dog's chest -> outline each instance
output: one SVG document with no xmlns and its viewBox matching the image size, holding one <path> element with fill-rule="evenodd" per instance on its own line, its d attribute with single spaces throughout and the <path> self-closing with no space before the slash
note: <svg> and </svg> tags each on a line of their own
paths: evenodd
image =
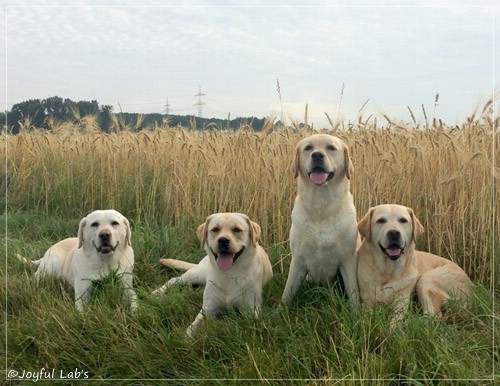
<svg viewBox="0 0 500 386">
<path fill-rule="evenodd" d="M 382 275 L 378 275 L 376 271 L 371 271 L 370 275 L 366 272 L 363 274 L 358 276 L 360 289 L 360 296 L 363 301 L 371 301 L 373 303 L 390 304 L 395 302 L 395 301 L 409 297 L 413 291 L 417 278 L 416 273 L 412 273 L 400 278 L 386 278 Z"/>
<path fill-rule="evenodd" d="M 337 216 L 325 216 L 321 219 L 308 217 L 302 215 L 300 208 L 294 208 L 294 213 L 292 213 L 292 225 L 290 233 L 290 245 L 293 259 L 299 259 L 301 265 L 305 267 L 310 279 L 315 282 L 321 282 L 326 283 L 330 282 L 335 275 L 339 266 L 343 260 L 354 256 L 357 236 L 357 228 L 355 216 L 355 212 L 348 211 Z"/>
<path fill-rule="evenodd" d="M 108 276 L 112 273 L 121 274 L 124 270 L 126 264 L 120 264 L 120 261 L 114 255 L 104 256 L 97 255 L 97 256 L 92 255 L 90 256 L 82 256 L 75 262 L 76 264 L 74 267 L 76 275 L 84 277 L 88 279 L 95 280 Z"/>
<path fill-rule="evenodd" d="M 298 215 L 292 217 L 292 225 L 290 234 L 292 250 L 301 244 L 321 254 L 322 250 L 337 249 L 337 245 L 343 245 L 351 243 L 355 244 L 355 240 L 357 236 L 357 230 L 356 226 L 355 215 L 342 216 L 337 218 L 332 218 L 328 217 L 321 220 L 314 220 Z"/>
<path fill-rule="evenodd" d="M 341 257 L 331 253 L 324 253 L 320 254 L 316 252 L 311 254 L 308 258 L 306 265 L 307 270 L 308 274 L 308 280 L 317 283 L 322 283 L 327 284 L 331 282 L 337 273 L 339 266 L 341 262 Z"/>
<path fill-rule="evenodd" d="M 395 302 L 409 297 L 413 291 L 414 286 L 416 282 L 416 276 L 412 276 L 398 281 L 394 281 L 390 283 L 387 283 L 383 286 L 378 288 L 378 291 L 376 297 L 378 302 L 386 304 L 394 303 Z"/>
<path fill-rule="evenodd" d="M 95 264 L 91 267 L 93 268 L 89 270 L 88 276 L 89 279 L 95 280 L 110 276 L 110 274 L 116 270 L 110 263 L 109 261 L 100 261 Z"/>
<path fill-rule="evenodd" d="M 207 288 L 204 290 L 210 292 L 210 296 L 215 298 L 217 303 L 222 307 L 227 307 L 236 306 L 237 308 L 244 307 L 253 307 L 253 302 L 259 287 L 258 283 L 246 276 L 234 276 L 229 278 L 227 277 L 222 280 L 220 278 L 207 281 Z"/>
<path fill-rule="evenodd" d="M 322 248 L 330 248 L 335 242 L 338 237 L 340 229 L 339 224 L 331 223 L 325 221 L 321 223 L 303 223 L 298 226 L 298 231 L 302 233 L 306 238 L 305 242 L 311 245 L 312 248 L 320 250 Z"/>
</svg>

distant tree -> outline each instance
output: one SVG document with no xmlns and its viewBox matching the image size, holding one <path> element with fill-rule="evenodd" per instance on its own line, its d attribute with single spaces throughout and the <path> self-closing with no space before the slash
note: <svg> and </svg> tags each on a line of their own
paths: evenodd
<svg viewBox="0 0 500 386">
<path fill-rule="evenodd" d="M 108 133 L 111 125 L 111 115 L 113 112 L 113 106 L 109 105 L 101 105 L 101 110 L 99 114 L 99 124 L 102 130 Z"/>
<path fill-rule="evenodd" d="M 76 103 L 76 105 L 80 113 L 81 118 L 82 117 L 88 115 L 98 115 L 99 113 L 99 105 L 97 101 L 95 100 L 91 100 L 93 101 L 80 101 Z"/>
<path fill-rule="evenodd" d="M 47 117 L 50 117 L 58 121 L 68 121 L 71 117 L 70 111 L 68 107 L 67 101 L 57 96 L 53 96 L 43 100 L 41 102 L 45 109 L 45 113 Z"/>
<path fill-rule="evenodd" d="M 20 126 L 19 122 L 29 118 L 31 126 L 42 128 L 48 128 L 55 121 L 63 122 L 81 118 L 87 115 L 97 115 L 99 125 L 104 132 L 108 132 L 112 129 L 121 130 L 126 127 L 136 130 L 151 129 L 155 127 L 162 127 L 164 120 L 168 119 L 168 126 L 175 127 L 194 128 L 198 130 L 237 130 L 243 127 L 248 127 L 255 131 L 262 131 L 265 122 L 265 118 L 260 119 L 255 117 L 239 117 L 232 120 L 213 118 L 194 118 L 194 116 L 187 116 L 154 114 L 142 114 L 121 112 L 115 116 L 111 105 L 104 105 L 100 106 L 96 100 L 75 102 L 68 98 L 64 99 L 54 96 L 42 100 L 34 99 L 15 104 L 10 112 L 7 112 L 7 124 L 13 133 L 18 133 Z M 5 121 L 5 114 L 0 119 L 0 124 Z"/>
<path fill-rule="evenodd" d="M 36 127 L 42 127 L 46 116 L 44 107 L 42 103 L 39 99 L 32 99 L 14 105 L 8 115 L 8 124 L 13 126 L 13 132 L 18 132 L 20 127 L 19 122 L 28 118 L 31 120 L 31 124 Z"/>
<path fill-rule="evenodd" d="M 0 112 L 0 128 L 2 128 L 2 129 L 6 127 L 6 117 L 7 117 L 6 113 L 2 112 Z"/>
</svg>

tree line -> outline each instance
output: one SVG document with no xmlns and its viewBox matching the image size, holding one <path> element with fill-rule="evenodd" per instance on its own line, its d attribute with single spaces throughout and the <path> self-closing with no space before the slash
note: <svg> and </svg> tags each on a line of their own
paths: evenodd
<svg viewBox="0 0 500 386">
<path fill-rule="evenodd" d="M 247 126 L 255 131 L 262 131 L 266 119 L 252 117 L 231 119 L 201 118 L 191 115 L 185 116 L 154 113 L 146 114 L 114 112 L 112 105 L 100 105 L 96 100 L 88 101 L 72 101 L 71 99 L 55 96 L 44 99 L 32 99 L 15 104 L 10 111 L 0 114 L 0 120 L 3 126 L 7 125 L 7 130 L 12 133 L 18 133 L 22 125 L 29 121 L 29 126 L 45 129 L 49 129 L 55 122 L 75 121 L 89 115 L 97 117 L 97 122 L 102 132 L 108 132 L 115 129 L 117 125 L 138 130 L 145 130 L 164 126 L 166 121 L 169 127 L 179 126 L 197 129 L 238 130 L 242 125 Z"/>
</svg>

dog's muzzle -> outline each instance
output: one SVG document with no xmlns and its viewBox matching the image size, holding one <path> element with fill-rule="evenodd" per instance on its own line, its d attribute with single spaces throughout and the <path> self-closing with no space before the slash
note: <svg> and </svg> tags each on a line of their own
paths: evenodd
<svg viewBox="0 0 500 386">
<path fill-rule="evenodd" d="M 388 242 L 389 240 L 389 245 L 385 247 L 380 244 L 378 245 L 382 251 L 390 260 L 395 261 L 399 259 L 404 252 L 404 246 L 401 246 L 401 233 L 396 230 L 389 230 L 386 235 Z"/>
<path fill-rule="evenodd" d="M 395 261 L 399 259 L 404 253 L 404 248 L 401 248 L 400 246 L 396 244 L 392 244 L 387 247 L 384 248 L 383 246 L 379 244 L 379 246 L 382 251 L 390 260 Z"/>
<path fill-rule="evenodd" d="M 109 254 L 114 252 L 117 248 L 119 244 L 119 242 L 118 240 L 115 246 L 113 246 L 108 242 L 110 241 L 102 241 L 101 239 L 101 242 L 98 247 L 93 240 L 92 243 L 96 249 L 98 253 L 103 254 Z"/>
<path fill-rule="evenodd" d="M 311 182 L 317 186 L 321 186 L 325 184 L 330 181 L 334 177 L 335 173 L 327 171 L 323 166 L 317 165 L 313 166 L 312 170 L 309 172 L 308 176 Z"/>
<path fill-rule="evenodd" d="M 325 164 L 325 156 L 321 151 L 316 151 L 311 154 L 311 169 L 308 174 L 310 181 L 314 184 L 318 186 L 322 186 L 328 182 L 333 178 L 335 173 L 326 169 Z"/>
<path fill-rule="evenodd" d="M 218 248 L 219 252 L 216 252 L 211 249 L 211 251 L 215 258 L 218 268 L 222 271 L 226 271 L 230 269 L 245 250 L 245 247 L 236 253 L 232 253 L 229 249 L 230 249 L 230 243 L 229 239 L 223 238 L 218 239 Z"/>
</svg>

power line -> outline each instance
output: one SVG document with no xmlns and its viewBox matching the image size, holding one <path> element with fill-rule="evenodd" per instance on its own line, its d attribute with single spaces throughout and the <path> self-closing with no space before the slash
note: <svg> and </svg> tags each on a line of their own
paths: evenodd
<svg viewBox="0 0 500 386">
<path fill-rule="evenodd" d="M 199 93 L 194 95 L 196 97 L 198 97 L 198 99 L 197 103 L 194 104 L 194 106 L 198 106 L 198 117 L 201 118 L 202 116 L 202 106 L 206 104 L 206 103 L 202 101 L 202 97 L 207 95 L 201 92 L 201 86 L 199 86 Z"/>
<path fill-rule="evenodd" d="M 169 115 L 169 108 L 171 105 L 169 104 L 168 97 L 166 98 L 165 111 L 166 115 Z"/>
</svg>

